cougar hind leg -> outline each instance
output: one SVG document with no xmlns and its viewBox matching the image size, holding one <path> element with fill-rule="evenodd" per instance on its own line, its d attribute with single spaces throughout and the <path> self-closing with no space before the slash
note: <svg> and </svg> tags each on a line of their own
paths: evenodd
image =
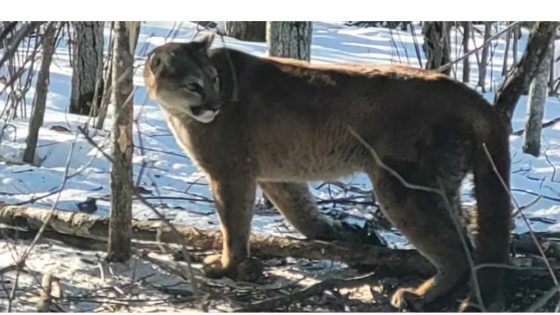
<svg viewBox="0 0 560 315">
<path fill-rule="evenodd" d="M 315 202 L 308 189 L 308 185 L 303 183 L 281 182 L 267 182 L 263 181 L 258 183 L 265 194 L 274 205 L 294 227 L 309 239 L 324 240 L 340 240 L 355 243 L 362 243 L 366 241 L 363 236 L 348 228 L 344 227 L 341 223 L 321 214 L 317 208 Z"/>
<path fill-rule="evenodd" d="M 374 191 L 380 202 L 382 211 L 386 216 L 416 248 L 423 255 L 436 267 L 438 273 L 416 288 L 400 288 L 393 294 L 391 302 L 398 309 L 408 305 L 417 310 L 421 310 L 424 305 L 444 296 L 461 281 L 466 278 L 468 267 L 466 252 L 469 249 L 464 247 L 459 233 L 450 213 L 456 214 L 460 209 L 459 196 L 459 188 L 463 173 L 449 174 L 444 177 L 439 177 L 437 171 L 427 169 L 421 169 L 416 165 L 397 161 L 390 166 L 412 184 L 438 189 L 443 186 L 443 190 L 447 197 L 447 201 L 443 199 L 441 195 L 431 192 L 407 188 L 392 174 L 385 170 L 378 167 L 373 168 L 369 174 L 373 183 Z"/>
</svg>

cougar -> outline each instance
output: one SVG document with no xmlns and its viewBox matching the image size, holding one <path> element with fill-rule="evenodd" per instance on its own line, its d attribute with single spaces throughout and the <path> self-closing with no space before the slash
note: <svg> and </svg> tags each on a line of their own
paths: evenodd
<svg viewBox="0 0 560 315">
<path fill-rule="evenodd" d="M 354 236 L 319 213 L 307 185 L 308 181 L 329 180 L 364 171 L 369 177 L 384 215 L 438 270 L 434 276 L 416 288 L 400 288 L 392 295 L 392 304 L 398 308 L 408 302 L 423 305 L 443 296 L 469 275 L 468 249 L 476 263 L 507 264 L 510 223 L 510 202 L 508 193 L 500 178 L 508 185 L 510 162 L 507 130 L 505 124 L 481 96 L 466 86 L 438 73 L 404 66 L 316 65 L 290 59 L 258 57 L 228 48 L 210 49 L 214 35 L 206 35 L 187 43 L 169 43 L 150 51 L 145 64 L 145 84 L 150 95 L 159 104 L 178 143 L 207 176 L 219 217 L 223 243 L 222 255 L 205 260 L 207 276 L 251 279 L 258 263 L 250 256 L 249 239 L 257 185 L 290 223 L 309 239 L 355 241 Z M 469 248 L 463 245 L 452 213 L 461 211 L 459 189 L 464 176 L 470 171 L 474 174 L 475 194 L 477 201 L 476 232 Z M 503 268 L 481 268 L 476 274 L 482 302 L 487 310 L 500 310 L 503 306 Z M 440 194 L 418 187 L 425 187 L 444 192 Z"/>
</svg>

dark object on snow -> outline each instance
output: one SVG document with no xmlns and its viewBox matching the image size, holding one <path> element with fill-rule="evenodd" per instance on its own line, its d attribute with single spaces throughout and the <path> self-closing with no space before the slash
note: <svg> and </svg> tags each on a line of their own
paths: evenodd
<svg viewBox="0 0 560 315">
<path fill-rule="evenodd" d="M 88 197 L 85 201 L 81 202 L 80 202 L 76 204 L 79 210 L 79 211 L 90 214 L 95 212 L 96 211 L 97 211 L 96 199 L 92 197 Z"/>
<path fill-rule="evenodd" d="M 66 127 L 58 125 L 54 125 L 49 128 L 51 130 L 53 130 L 58 132 L 62 132 L 71 133 L 71 131 Z"/>
</svg>

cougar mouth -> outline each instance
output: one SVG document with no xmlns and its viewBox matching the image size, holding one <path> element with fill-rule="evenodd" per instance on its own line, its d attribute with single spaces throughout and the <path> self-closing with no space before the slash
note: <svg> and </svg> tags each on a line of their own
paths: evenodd
<svg viewBox="0 0 560 315">
<path fill-rule="evenodd" d="M 205 123 L 210 122 L 219 114 L 219 106 L 207 105 L 198 105 L 200 106 L 191 107 L 190 109 L 194 118 L 200 121 Z"/>
<path fill-rule="evenodd" d="M 218 110 L 208 106 L 197 106 L 195 107 L 191 107 L 191 110 L 194 115 L 198 116 L 202 114 L 203 112 L 208 111 L 214 112 Z"/>
</svg>

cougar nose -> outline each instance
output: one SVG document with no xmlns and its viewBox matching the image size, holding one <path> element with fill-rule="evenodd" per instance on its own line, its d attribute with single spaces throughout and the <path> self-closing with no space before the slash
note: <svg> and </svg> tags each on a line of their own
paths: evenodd
<svg viewBox="0 0 560 315">
<path fill-rule="evenodd" d="M 209 106 L 214 110 L 220 110 L 223 104 L 221 101 L 217 101 L 219 102 L 216 102 Z"/>
<path fill-rule="evenodd" d="M 222 108 L 223 102 L 220 95 L 216 93 L 211 93 L 216 95 L 208 96 L 206 103 L 207 103 L 207 107 L 213 110 L 218 110 Z"/>
</svg>

